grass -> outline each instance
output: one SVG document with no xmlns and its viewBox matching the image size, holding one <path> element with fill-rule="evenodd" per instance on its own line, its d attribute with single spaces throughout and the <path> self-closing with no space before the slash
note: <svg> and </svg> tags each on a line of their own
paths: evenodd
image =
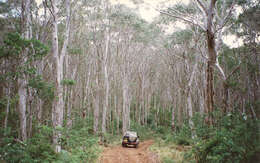
<svg viewBox="0 0 260 163">
<path fill-rule="evenodd" d="M 190 150 L 192 148 L 189 146 L 181 146 L 174 144 L 176 143 L 171 142 L 167 142 L 167 143 L 163 140 L 161 138 L 157 138 L 155 141 L 155 142 L 150 148 L 151 151 L 158 154 L 159 157 L 162 163 L 182 163 L 184 159 L 184 155 L 186 151 Z"/>
</svg>

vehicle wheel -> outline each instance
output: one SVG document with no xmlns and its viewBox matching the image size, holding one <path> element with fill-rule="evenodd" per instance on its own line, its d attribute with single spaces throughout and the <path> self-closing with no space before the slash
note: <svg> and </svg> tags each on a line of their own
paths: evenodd
<svg viewBox="0 0 260 163">
<path fill-rule="evenodd" d="M 122 143 L 122 147 L 126 147 L 126 145 Z"/>
<path fill-rule="evenodd" d="M 138 144 L 137 145 L 136 143 L 135 148 L 138 148 Z"/>
</svg>

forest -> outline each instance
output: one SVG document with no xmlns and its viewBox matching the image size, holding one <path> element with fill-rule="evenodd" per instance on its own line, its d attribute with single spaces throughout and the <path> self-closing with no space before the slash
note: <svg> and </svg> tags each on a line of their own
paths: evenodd
<svg viewBox="0 0 260 163">
<path fill-rule="evenodd" d="M 141 142 L 137 149 L 119 148 L 126 151 L 142 149 L 142 143 L 147 141 L 151 144 L 147 150 L 155 155 L 161 163 L 187 162 L 206 163 L 260 163 L 260 1 L 256 0 L 160 0 L 161 4 L 154 0 L 9 0 L 0 0 L 0 163 L 35 163 L 39 162 L 70 163 L 90 163 L 101 162 L 102 154 L 107 148 L 120 145 L 124 133 L 129 130 L 138 132 Z M 158 15 L 151 21 L 144 19 L 138 11 L 141 7 L 156 2 L 152 11 Z M 120 2 L 127 2 L 136 5 L 136 9 Z"/>
</svg>

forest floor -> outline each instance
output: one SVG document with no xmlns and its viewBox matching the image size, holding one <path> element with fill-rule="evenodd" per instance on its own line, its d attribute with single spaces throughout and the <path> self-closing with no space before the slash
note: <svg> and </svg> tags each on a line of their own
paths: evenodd
<svg viewBox="0 0 260 163">
<path fill-rule="evenodd" d="M 99 160 L 98 163 L 160 163 L 159 158 L 157 154 L 150 151 L 149 152 L 149 147 L 155 142 L 152 140 L 147 140 L 140 143 L 138 147 L 139 148 L 127 147 L 128 148 L 123 147 L 120 145 L 110 147 L 106 147 Z"/>
</svg>

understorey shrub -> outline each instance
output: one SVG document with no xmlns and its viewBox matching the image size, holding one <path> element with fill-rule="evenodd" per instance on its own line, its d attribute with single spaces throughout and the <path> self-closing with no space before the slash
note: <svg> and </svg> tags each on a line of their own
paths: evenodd
<svg viewBox="0 0 260 163">
<path fill-rule="evenodd" d="M 177 144 L 178 145 L 190 145 L 192 144 L 191 129 L 188 123 L 186 121 L 181 128 L 180 126 L 180 129 L 174 132 L 173 133 L 173 137 L 170 139 L 168 140 L 171 140 Z"/>
<path fill-rule="evenodd" d="M 259 121 L 243 116 L 238 113 L 229 113 L 229 114 L 218 119 L 215 123 L 213 128 L 207 130 L 210 132 L 205 136 L 199 132 L 196 132 L 197 136 L 196 140 L 197 140 L 193 147 L 192 152 L 197 162 L 204 163 L 226 163 L 224 162 L 231 163 L 243 163 L 258 162 L 260 161 L 258 157 L 259 153 L 260 146 L 259 142 Z M 205 132 L 202 130 L 196 130 L 198 131 Z"/>
<path fill-rule="evenodd" d="M 0 144 L 1 148 L 0 149 L 0 160 L 8 162 L 17 163 L 27 163 L 48 162 L 53 162 L 57 156 L 54 151 L 51 145 L 50 138 L 52 129 L 46 126 L 42 126 L 38 128 L 37 134 L 33 135 L 31 138 L 24 142 L 21 141 L 16 137 L 17 133 L 11 132 L 11 128 L 3 129 L 2 130 L 1 139 Z"/>
<path fill-rule="evenodd" d="M 71 129 L 63 128 L 62 131 L 63 132 L 61 140 L 63 150 L 62 151 L 55 162 L 66 162 L 70 163 L 71 162 L 75 162 L 75 163 L 84 161 L 85 162 L 93 162 L 97 159 L 98 155 L 101 151 L 98 144 L 99 138 L 94 135 L 93 134 L 92 127 L 90 123 L 88 123 L 89 119 L 85 118 L 87 119 L 75 120 L 76 121 L 72 127 Z"/>
</svg>

